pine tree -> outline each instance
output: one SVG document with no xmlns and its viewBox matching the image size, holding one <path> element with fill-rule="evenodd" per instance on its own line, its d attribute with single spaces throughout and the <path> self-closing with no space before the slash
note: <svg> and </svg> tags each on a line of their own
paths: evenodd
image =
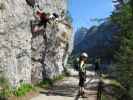
<svg viewBox="0 0 133 100">
<path fill-rule="evenodd" d="M 118 52 L 117 50 L 116 57 L 117 57 L 116 60 L 117 77 L 121 84 L 126 88 L 128 92 L 126 92 L 132 96 L 133 96 L 133 0 L 129 0 L 129 2 L 125 4 L 122 4 L 120 8 L 119 7 L 119 11 L 117 8 L 117 12 L 114 12 L 111 17 L 113 22 L 117 24 L 120 27 L 121 31 L 120 29 L 120 34 L 119 38 L 121 42 L 120 41 L 120 46 Z M 116 1 L 119 2 L 120 2 L 120 0 Z"/>
</svg>

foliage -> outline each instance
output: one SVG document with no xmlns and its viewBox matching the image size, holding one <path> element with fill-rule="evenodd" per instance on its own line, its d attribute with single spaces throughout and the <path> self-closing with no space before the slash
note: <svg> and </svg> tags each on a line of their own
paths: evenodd
<svg viewBox="0 0 133 100">
<path fill-rule="evenodd" d="M 18 88 L 14 89 L 10 86 L 9 81 L 3 76 L 5 75 L 1 75 L 0 78 L 0 84 L 1 88 L 0 93 L 0 98 L 2 98 L 6 97 L 4 98 L 15 95 L 16 96 L 23 96 L 28 92 L 29 92 L 34 89 L 32 85 L 23 83 L 22 82 Z"/>
<path fill-rule="evenodd" d="M 54 82 L 59 80 L 63 80 L 64 79 L 64 75 L 60 75 L 53 78 L 55 79 L 51 80 Z"/>
<path fill-rule="evenodd" d="M 108 97 L 106 95 L 102 94 L 101 96 L 101 100 L 108 100 Z"/>
<path fill-rule="evenodd" d="M 9 83 L 8 79 L 6 79 L 4 74 L 3 71 L 0 75 L 0 84 L 1 88 L 8 88 L 10 84 Z"/>
<path fill-rule="evenodd" d="M 65 19 L 71 24 L 73 21 L 72 17 L 69 11 L 67 11 L 66 14 L 66 18 Z"/>
<path fill-rule="evenodd" d="M 56 77 L 55 77 L 52 79 L 45 79 L 38 84 L 37 85 L 37 86 L 47 88 L 53 85 L 53 83 L 57 81 L 62 80 L 64 79 L 64 75 L 60 75 Z"/>
<path fill-rule="evenodd" d="M 68 66 L 64 67 L 64 76 L 70 76 L 71 75 L 67 68 L 67 67 Z"/>
<path fill-rule="evenodd" d="M 73 55 L 71 54 L 68 59 L 67 64 L 69 64 L 73 65 L 77 62 L 78 56 L 79 55 Z"/>
<path fill-rule="evenodd" d="M 27 94 L 25 93 L 31 92 L 29 91 L 33 90 L 33 86 L 29 84 L 23 83 L 19 86 L 21 87 L 19 87 L 14 91 L 14 95 L 17 96 L 23 96 Z"/>
<path fill-rule="evenodd" d="M 111 80 L 104 78 L 102 78 L 103 86 L 104 87 L 102 93 L 102 100 L 108 100 L 110 98 L 112 100 L 132 100 L 131 96 L 128 94 L 127 95 L 127 91 L 118 81 L 114 80 L 111 79 Z"/>
<path fill-rule="evenodd" d="M 4 97 L 2 98 L 13 95 L 12 90 L 10 87 L 10 86 L 9 82 L 7 78 L 5 78 L 5 76 L 3 72 L 1 72 L 0 75 L 0 89 L 1 87 L 0 92 L 0 98 Z"/>
<path fill-rule="evenodd" d="M 122 5 L 121 6 L 118 11 L 113 13 L 111 17 L 113 22 L 119 26 L 121 30 L 120 33 L 119 39 L 121 40 L 120 47 L 116 54 L 115 58 L 116 64 L 116 68 L 117 78 L 122 85 L 127 89 L 127 94 L 130 94 L 130 96 L 133 96 L 133 88 L 132 90 L 133 86 L 133 6 L 131 6 L 131 4 L 132 0 L 129 0 L 129 2 Z"/>
<path fill-rule="evenodd" d="M 9 88 L 4 89 L 6 88 L 2 89 L 2 91 L 0 93 L 0 97 L 5 97 L 5 98 L 13 95 L 13 90 L 12 89 L 8 87 Z"/>
<path fill-rule="evenodd" d="M 116 98 L 108 96 L 109 95 L 102 94 L 101 99 L 102 100 L 118 100 Z"/>
</svg>

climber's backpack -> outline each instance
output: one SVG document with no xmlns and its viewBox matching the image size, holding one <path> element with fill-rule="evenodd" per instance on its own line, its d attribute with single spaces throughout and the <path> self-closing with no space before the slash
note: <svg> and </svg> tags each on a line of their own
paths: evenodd
<svg viewBox="0 0 133 100">
<path fill-rule="evenodd" d="M 32 7 L 34 7 L 35 3 L 35 0 L 26 0 L 27 4 Z"/>
</svg>

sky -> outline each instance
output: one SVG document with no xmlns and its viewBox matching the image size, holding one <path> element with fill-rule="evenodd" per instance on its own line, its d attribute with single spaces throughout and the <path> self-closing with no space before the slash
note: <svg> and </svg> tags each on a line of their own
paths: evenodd
<svg viewBox="0 0 133 100">
<path fill-rule="evenodd" d="M 78 28 L 82 27 L 86 27 L 88 28 L 92 26 L 93 25 L 95 25 L 98 24 L 90 19 L 100 18 L 98 19 L 103 18 L 105 18 L 109 16 L 113 10 L 114 8 L 112 2 L 112 0 L 69 0 L 69 11 L 73 19 L 73 24 L 74 30 L 75 32 Z"/>
</svg>

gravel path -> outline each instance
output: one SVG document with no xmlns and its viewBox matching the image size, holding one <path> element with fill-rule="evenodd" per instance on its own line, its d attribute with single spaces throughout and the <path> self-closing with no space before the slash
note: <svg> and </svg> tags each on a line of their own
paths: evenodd
<svg viewBox="0 0 133 100">
<path fill-rule="evenodd" d="M 93 72 L 89 72 L 88 70 L 87 75 L 88 76 L 86 82 L 86 94 L 88 98 L 82 98 L 78 96 L 78 73 L 76 71 L 72 70 L 70 71 L 71 75 L 70 77 L 66 77 L 62 80 L 55 83 L 53 87 L 49 88 L 46 92 L 46 90 L 40 91 L 40 92 L 39 96 L 33 98 L 30 100 L 96 100 L 97 96 L 96 93 L 97 95 L 97 87 L 99 80 L 95 75 L 95 73 Z"/>
</svg>

